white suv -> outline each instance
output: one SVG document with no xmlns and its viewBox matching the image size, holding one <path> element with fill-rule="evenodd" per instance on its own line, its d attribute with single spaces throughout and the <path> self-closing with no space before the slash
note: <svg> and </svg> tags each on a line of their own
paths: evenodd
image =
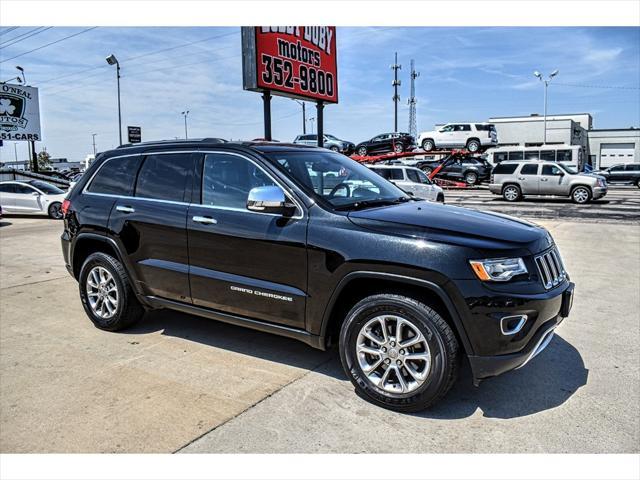
<svg viewBox="0 0 640 480">
<path fill-rule="evenodd" d="M 431 151 L 435 149 L 460 148 L 466 147 L 470 152 L 477 152 L 483 147 L 495 147 L 498 143 L 496 130 L 494 125 L 489 123 L 448 123 L 436 130 L 421 133 L 418 138 L 418 145 L 422 147 L 425 151 Z"/>
<path fill-rule="evenodd" d="M 373 166 L 369 166 L 369 168 L 384 178 L 388 180 L 404 191 L 412 194 L 419 198 L 431 201 L 444 203 L 444 193 L 441 187 L 432 183 L 425 173 L 418 168 L 401 165 L 377 165 Z"/>
</svg>

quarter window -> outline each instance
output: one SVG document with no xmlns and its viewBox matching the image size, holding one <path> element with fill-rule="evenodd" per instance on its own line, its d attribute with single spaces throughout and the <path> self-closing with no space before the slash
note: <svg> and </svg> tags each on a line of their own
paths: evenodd
<svg viewBox="0 0 640 480">
<path fill-rule="evenodd" d="M 151 155 L 146 157 L 138 175 L 135 192 L 136 197 L 155 199 L 170 201 L 184 201 L 185 192 L 188 180 L 191 178 L 194 167 L 193 158 L 191 154 L 162 154 L 160 155 Z"/>
<path fill-rule="evenodd" d="M 88 188 L 89 192 L 93 193 L 129 196 L 133 194 L 134 183 L 138 168 L 141 160 L 141 156 L 127 156 L 129 157 L 114 158 L 106 161 L 101 167 L 96 174 Z"/>
<path fill-rule="evenodd" d="M 265 172 L 247 159 L 234 155 L 216 153 L 205 155 L 202 190 L 202 204 L 217 207 L 238 209 L 245 210 L 249 191 L 253 188 L 263 186 L 275 186 L 276 184 L 267 176 Z"/>
<path fill-rule="evenodd" d="M 536 164 L 525 164 L 527 165 L 523 165 L 523 166 L 520 173 L 522 175 L 536 175 L 538 170 L 538 165 Z"/>
</svg>

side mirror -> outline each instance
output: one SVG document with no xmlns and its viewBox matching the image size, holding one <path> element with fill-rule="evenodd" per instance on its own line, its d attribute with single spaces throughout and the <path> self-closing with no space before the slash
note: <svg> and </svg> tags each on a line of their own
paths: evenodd
<svg viewBox="0 0 640 480">
<path fill-rule="evenodd" d="M 284 192 L 279 186 L 263 186 L 251 189 L 247 198 L 246 208 L 251 211 L 264 213 L 277 214 L 285 216 L 291 216 L 295 211 L 295 205 L 288 203 Z"/>
</svg>

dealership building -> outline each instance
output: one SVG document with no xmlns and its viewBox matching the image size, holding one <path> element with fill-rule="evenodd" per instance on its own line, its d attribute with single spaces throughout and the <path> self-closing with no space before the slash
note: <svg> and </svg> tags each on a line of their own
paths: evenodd
<svg viewBox="0 0 640 480">
<path fill-rule="evenodd" d="M 555 144 L 578 145 L 582 147 L 589 164 L 595 169 L 605 168 L 618 163 L 640 162 L 640 129 L 636 128 L 618 129 L 593 129 L 593 116 L 588 113 L 579 113 L 575 114 L 547 115 L 547 144 Z M 532 114 L 528 116 L 504 117 L 493 117 L 488 120 L 495 125 L 500 146 L 541 146 L 544 142 L 544 116 L 537 114 Z"/>
</svg>

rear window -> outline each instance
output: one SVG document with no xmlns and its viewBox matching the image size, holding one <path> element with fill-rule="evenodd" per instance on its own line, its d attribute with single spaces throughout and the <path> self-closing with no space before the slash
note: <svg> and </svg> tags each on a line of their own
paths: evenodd
<svg viewBox="0 0 640 480">
<path fill-rule="evenodd" d="M 93 193 L 129 196 L 133 194 L 134 183 L 138 168 L 141 160 L 141 156 L 129 156 L 109 159 L 101 166 L 89 185 L 87 191 Z"/>
<path fill-rule="evenodd" d="M 518 165 L 516 164 L 503 164 L 501 163 L 496 166 L 493 171 L 494 176 L 495 175 L 499 175 L 503 174 L 507 175 L 512 174 L 514 173 Z"/>
<path fill-rule="evenodd" d="M 520 174 L 523 175 L 536 175 L 538 170 L 538 165 L 536 164 L 527 164 L 522 167 Z"/>
<path fill-rule="evenodd" d="M 191 177 L 194 168 L 193 163 L 193 155 L 186 153 L 182 154 L 170 154 L 150 155 L 146 157 L 143 165 L 139 173 L 136 185 L 135 196 L 138 197 L 180 202 L 184 200 L 185 190 L 187 186 L 187 182 Z"/>
</svg>

